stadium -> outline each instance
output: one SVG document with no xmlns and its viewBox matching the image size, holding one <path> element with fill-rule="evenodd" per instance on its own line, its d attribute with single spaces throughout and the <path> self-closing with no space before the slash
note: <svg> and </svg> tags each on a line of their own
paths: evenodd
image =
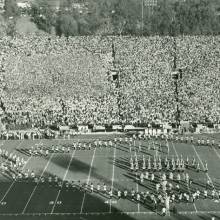
<svg viewBox="0 0 220 220">
<path fill-rule="evenodd" d="M 182 35 L 172 34 L 144 36 L 124 35 L 102 35 L 58 36 L 48 33 L 39 32 L 26 34 L 16 33 L 12 36 L 6 34 L 0 38 L 0 116 L 0 219 L 75 220 L 119 219 L 128 220 L 156 219 L 209 220 L 220 219 L 220 63 L 220 35 L 209 34 L 195 35 Z"/>
</svg>

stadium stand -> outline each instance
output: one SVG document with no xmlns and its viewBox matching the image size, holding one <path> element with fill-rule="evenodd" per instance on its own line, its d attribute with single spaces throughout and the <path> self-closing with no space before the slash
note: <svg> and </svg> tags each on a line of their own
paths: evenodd
<svg viewBox="0 0 220 220">
<path fill-rule="evenodd" d="M 219 37 L 203 36 L 185 36 L 176 38 L 155 36 L 147 38 L 139 37 L 83 37 L 61 38 L 42 35 L 21 36 L 15 38 L 5 37 L 0 40 L 2 65 L 4 70 L 4 80 L 6 84 L 5 88 L 2 92 L 2 100 L 5 109 L 2 113 L 2 122 L 12 129 L 50 126 L 55 125 L 80 125 L 130 124 L 137 125 L 158 121 L 167 122 L 175 122 L 176 100 L 175 101 L 174 83 L 171 77 L 174 56 L 176 56 L 177 66 L 183 70 L 183 79 L 179 81 L 179 103 L 181 111 L 181 120 L 197 123 L 219 123 L 220 117 L 220 89 L 219 57 L 220 50 Z M 111 47 L 113 41 L 116 49 L 116 66 L 120 75 L 120 83 L 118 88 L 110 79 L 108 74 L 112 67 Z M 174 45 L 174 39 L 176 43 L 176 51 Z"/>
</svg>

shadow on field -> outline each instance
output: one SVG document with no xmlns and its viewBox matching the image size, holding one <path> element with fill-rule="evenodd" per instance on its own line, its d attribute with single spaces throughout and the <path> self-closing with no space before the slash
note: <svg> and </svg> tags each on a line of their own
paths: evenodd
<svg viewBox="0 0 220 220">
<path fill-rule="evenodd" d="M 69 174 L 73 173 L 82 173 L 86 174 L 87 177 L 90 170 L 90 164 L 84 163 L 83 161 L 76 159 L 78 158 L 73 158 L 68 171 Z M 69 154 L 63 154 L 62 156 L 58 155 L 53 157 L 51 161 L 54 165 L 59 167 L 63 169 L 61 169 L 61 174 L 58 176 L 62 176 L 64 175 L 63 170 L 66 170 L 68 166 L 68 164 L 71 158 L 71 155 Z M 91 170 L 91 179 L 95 178 L 106 183 L 110 183 L 110 180 L 96 173 L 96 168 L 92 167 Z M 54 174 L 47 171 L 45 171 L 52 175 Z M 79 181 L 75 179 L 74 179 L 74 181 Z M 83 181 L 86 182 L 85 178 Z"/>
<path fill-rule="evenodd" d="M 73 173 L 82 173 L 86 174 L 87 177 L 90 170 L 90 165 L 81 161 L 75 158 L 73 158 L 68 172 L 69 174 Z M 71 157 L 69 154 L 65 154 L 67 155 L 62 155 L 62 157 L 55 157 L 50 161 L 56 165 L 60 166 L 61 168 L 66 169 L 68 165 L 68 163 Z M 107 185 L 111 184 L 111 182 L 110 178 L 107 178 L 101 175 L 96 172 L 96 168 L 92 167 L 91 170 L 91 179 L 95 179 L 98 181 L 106 183 Z M 61 173 L 61 176 L 63 176 L 63 173 Z M 79 181 L 75 179 L 74 181 Z M 82 181 L 86 182 L 86 180 L 84 180 Z"/>
<path fill-rule="evenodd" d="M 133 218 L 127 215 L 120 215 L 113 214 L 104 216 L 103 215 L 97 216 L 96 215 L 92 216 L 93 215 L 82 216 L 76 215 L 78 216 L 67 216 L 69 215 L 63 216 L 33 216 L 35 217 L 26 216 L 18 217 L 20 216 L 14 217 L 4 217 L 0 219 L 3 220 L 114 220 L 135 220 L 135 218 Z M 154 220 L 156 220 L 155 218 Z"/>
<path fill-rule="evenodd" d="M 80 219 L 84 220 L 86 219 L 90 220 L 104 219 L 108 220 L 112 219 L 129 220 L 135 220 L 136 218 L 123 214 L 121 214 L 121 210 L 117 209 L 112 206 L 111 210 L 112 214 L 109 214 L 110 206 L 103 201 L 109 198 L 101 198 L 95 191 L 94 193 L 86 192 L 83 189 L 76 186 L 74 187 L 67 188 L 64 186 L 62 188 L 57 201 L 62 202 L 56 204 L 53 211 L 57 214 L 52 215 L 44 214 L 45 213 L 51 213 L 53 206 L 48 204 L 55 199 L 59 190 L 59 188 L 54 184 L 44 183 L 40 183 L 38 186 L 36 191 L 30 201 L 28 205 L 25 213 L 28 213 L 28 215 L 4 216 L 0 215 L 0 219 L 3 220 L 13 219 L 14 220 L 52 220 L 80 220 Z M 25 199 L 22 208 L 25 204 L 28 199 Z M 31 213 L 40 213 L 35 215 L 31 216 Z M 82 209 L 82 213 L 87 213 L 85 214 L 79 214 Z M 9 209 L 6 213 L 11 213 Z M 93 214 L 91 213 L 101 213 L 99 214 Z M 59 215 L 60 212 L 63 215 Z"/>
<path fill-rule="evenodd" d="M 90 168 L 90 164 L 89 166 L 88 164 L 81 161 L 75 158 L 73 158 L 69 169 L 69 172 L 79 172 L 88 173 Z M 67 164 L 68 164 L 71 158 L 71 155 L 69 154 L 63 154 L 62 156 L 58 156 L 52 157 L 54 158 L 50 161 L 53 163 L 60 166 L 61 167 L 66 169 L 67 168 Z M 94 169 L 93 167 L 92 169 Z"/>
</svg>

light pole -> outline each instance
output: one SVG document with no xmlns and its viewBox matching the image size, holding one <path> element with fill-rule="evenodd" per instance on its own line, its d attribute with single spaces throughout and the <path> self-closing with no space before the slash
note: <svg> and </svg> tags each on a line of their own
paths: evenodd
<svg viewBox="0 0 220 220">
<path fill-rule="evenodd" d="M 5 106 L 3 100 L 3 96 L 5 92 L 6 87 L 5 78 L 5 70 L 4 65 L 0 63 L 0 107 L 5 114 L 6 107 L 5 109 Z"/>
<path fill-rule="evenodd" d="M 175 118 L 178 129 L 180 125 L 180 114 L 181 114 L 179 106 L 179 83 L 178 83 L 181 78 L 180 77 L 180 72 L 179 68 L 178 70 L 175 69 L 172 74 L 172 76 L 174 80 L 174 90 L 175 90 L 174 92 L 176 104 L 176 113 Z"/>
<path fill-rule="evenodd" d="M 176 18 L 175 13 L 172 18 L 172 20 L 170 28 L 170 33 L 171 37 L 173 37 L 174 48 L 173 61 L 173 68 L 172 77 L 174 81 L 174 93 L 176 104 L 176 112 L 175 116 L 176 124 L 179 130 L 180 125 L 180 121 L 181 113 L 179 105 L 179 80 L 183 79 L 182 78 L 182 70 L 177 68 L 177 50 L 176 35 L 175 26 Z"/>
<path fill-rule="evenodd" d="M 112 39 L 112 79 L 114 84 L 115 82 L 115 87 L 117 91 L 117 102 L 119 118 L 122 122 L 123 120 L 123 116 L 121 112 L 121 102 L 122 96 L 121 98 L 121 93 L 120 88 L 121 90 L 120 81 L 120 70 L 116 64 L 117 60 L 116 62 L 116 51 L 114 42 Z"/>
<path fill-rule="evenodd" d="M 144 22 L 144 0 L 142 0 L 141 7 L 141 12 L 142 10 L 141 14 L 142 18 L 141 27 L 141 33 L 143 37 Z"/>
</svg>

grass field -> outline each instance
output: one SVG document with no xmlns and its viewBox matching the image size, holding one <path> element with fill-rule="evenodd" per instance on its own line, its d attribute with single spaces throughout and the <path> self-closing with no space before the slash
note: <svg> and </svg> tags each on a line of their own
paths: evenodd
<svg viewBox="0 0 220 220">
<path fill-rule="evenodd" d="M 0 182 L 0 219 L 56 219 L 80 219 L 84 220 L 91 219 L 126 219 L 130 220 L 153 219 L 199 219 L 204 220 L 213 217 L 220 220 L 220 203 L 214 201 L 210 199 L 196 201 L 195 204 L 180 203 L 176 204 L 178 214 L 167 217 L 161 217 L 156 213 L 152 211 L 151 204 L 143 205 L 127 199 L 122 199 L 118 200 L 114 198 L 110 201 L 107 195 L 86 192 L 77 188 L 66 189 L 64 185 L 61 189 L 53 186 L 47 183 L 17 182 L 9 179 L 1 173 Z M 146 181 L 142 184 L 138 183 L 133 176 L 129 169 L 130 165 L 129 162 L 130 156 L 135 154 L 135 152 L 130 153 L 129 148 L 125 143 L 120 143 L 116 147 L 108 148 L 99 148 L 88 150 L 71 150 L 70 153 L 52 153 L 47 157 L 34 157 L 24 154 L 15 148 L 28 148 L 37 143 L 41 142 L 45 145 L 50 146 L 60 144 L 70 145 L 74 140 L 60 140 L 4 140 L 0 141 L 1 148 L 22 155 L 28 162 L 25 167 L 34 170 L 40 176 L 47 176 L 53 173 L 63 180 L 71 180 L 85 182 L 93 182 L 95 186 L 99 182 L 105 182 L 108 188 L 112 187 L 117 189 L 132 188 L 140 192 L 153 189 L 152 183 Z M 189 160 L 194 157 L 199 162 L 202 169 L 206 159 L 209 169 L 208 174 L 202 171 L 198 173 L 192 169 L 188 169 L 187 171 L 194 181 L 191 190 L 204 187 L 208 177 L 214 183 L 216 190 L 220 190 L 220 149 L 206 146 L 200 146 L 176 142 L 169 142 L 169 157 L 183 155 L 183 157 L 189 156 Z M 74 137 L 75 140 L 80 139 L 84 142 L 89 142 L 98 138 L 106 140 L 113 139 L 115 135 L 83 135 Z M 151 155 L 155 155 L 155 150 L 146 150 L 149 144 L 149 140 L 141 141 L 142 151 L 137 153 L 139 157 Z M 220 135 L 205 135 L 204 133 L 203 138 L 215 138 L 216 142 L 220 140 Z M 160 152 L 163 158 L 167 152 Z"/>
</svg>

